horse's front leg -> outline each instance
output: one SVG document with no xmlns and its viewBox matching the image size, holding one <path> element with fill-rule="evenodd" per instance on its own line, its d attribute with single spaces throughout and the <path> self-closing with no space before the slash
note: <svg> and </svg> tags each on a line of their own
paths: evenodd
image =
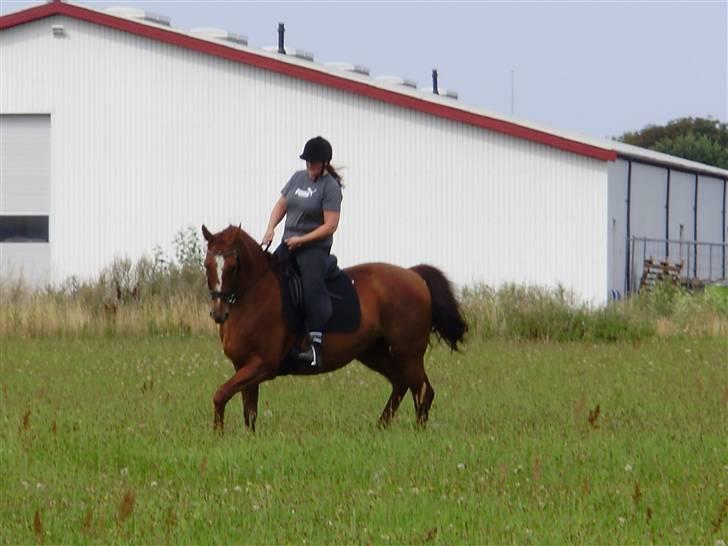
<svg viewBox="0 0 728 546">
<path fill-rule="evenodd" d="M 256 396 L 257 394 L 257 384 L 272 376 L 269 367 L 265 365 L 262 359 L 255 357 L 250 359 L 237 369 L 233 377 L 219 387 L 215 393 L 213 400 L 215 410 L 214 419 L 214 428 L 222 432 L 224 424 L 224 413 L 226 404 L 234 395 L 250 386 L 256 386 Z M 257 405 L 257 395 L 256 397 L 256 407 Z"/>
<path fill-rule="evenodd" d="M 245 425 L 255 433 L 255 426 L 257 418 L 257 410 L 259 386 L 258 384 L 246 386 L 242 391 L 243 405 L 243 409 Z"/>
</svg>

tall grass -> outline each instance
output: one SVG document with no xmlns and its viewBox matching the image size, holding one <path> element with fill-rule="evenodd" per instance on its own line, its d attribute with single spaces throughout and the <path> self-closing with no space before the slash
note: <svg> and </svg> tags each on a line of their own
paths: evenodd
<svg viewBox="0 0 728 546">
<path fill-rule="evenodd" d="M 202 264 L 202 249 L 195 230 L 190 228 L 179 232 L 175 239 L 175 258 L 167 258 L 157 249 L 152 258 L 145 257 L 134 263 L 127 259 L 117 259 L 93 281 L 80 281 L 72 277 L 59 286 L 34 291 L 20 281 L 0 281 L 0 336 L 40 337 L 49 336 L 168 334 L 212 334 L 216 329 L 208 316 L 206 284 Z M 659 285 L 649 292 L 604 307 L 594 308 L 580 303 L 573 294 L 561 288 L 553 289 L 510 284 L 497 289 L 483 285 L 464 287 L 460 298 L 469 324 L 471 337 L 555 341 L 635 341 L 655 336 L 694 335 L 728 335 L 728 300 L 712 292 L 690 292 L 669 284 Z"/>
<path fill-rule="evenodd" d="M 463 289 L 462 302 L 471 327 L 471 334 L 485 339 L 494 338 L 558 341 L 617 341 L 621 340 L 634 341 L 655 336 L 680 335 L 728 335 L 728 301 L 719 297 L 715 292 L 691 292 L 665 282 L 648 291 L 641 292 L 631 298 L 602 307 L 594 308 L 578 302 L 575 296 L 562 288 L 551 289 L 531 286 L 505 285 L 497 290 L 481 284 Z"/>
<path fill-rule="evenodd" d="M 85 281 L 72 277 L 58 286 L 48 286 L 42 289 L 32 289 L 21 280 L 0 280 L 0 336 L 18 336 L 22 337 L 133 334 L 184 334 L 213 332 L 214 328 L 206 312 L 207 291 L 202 264 L 202 250 L 195 231 L 191 227 L 179 232 L 175 238 L 175 258 L 168 258 L 156 247 L 153 257 L 144 257 L 134 263 L 128 259 L 117 259 L 100 273 L 97 279 Z"/>
</svg>

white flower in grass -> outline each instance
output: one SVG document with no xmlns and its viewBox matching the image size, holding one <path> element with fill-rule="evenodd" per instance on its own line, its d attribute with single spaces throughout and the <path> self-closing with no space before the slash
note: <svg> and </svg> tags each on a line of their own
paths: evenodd
<svg viewBox="0 0 728 546">
<path fill-rule="evenodd" d="M 158 485 L 157 481 L 152 481 L 150 484 L 150 485 L 152 488 L 156 488 Z"/>
<path fill-rule="evenodd" d="M 626 464 L 628 465 L 625 465 L 624 469 L 626 472 L 630 472 L 634 469 L 633 468 L 631 464 Z"/>
<path fill-rule="evenodd" d="M 457 465 L 457 469 L 463 471 L 461 470 L 465 470 L 466 466 L 464 463 L 458 463 Z"/>
<path fill-rule="evenodd" d="M 241 492 L 242 490 L 241 486 L 237 485 L 234 487 L 234 491 L 237 492 Z"/>
<path fill-rule="evenodd" d="M 39 490 L 44 488 L 44 486 L 41 482 L 37 482 L 36 487 Z"/>
<path fill-rule="evenodd" d="M 620 517 L 619 516 L 618 521 L 620 525 L 624 525 L 626 523 L 626 519 L 624 517 Z"/>
<path fill-rule="evenodd" d="M 124 469 L 123 467 L 120 471 L 121 476 L 125 476 L 124 477 L 128 476 L 129 472 L 128 468 L 126 466 Z"/>
</svg>

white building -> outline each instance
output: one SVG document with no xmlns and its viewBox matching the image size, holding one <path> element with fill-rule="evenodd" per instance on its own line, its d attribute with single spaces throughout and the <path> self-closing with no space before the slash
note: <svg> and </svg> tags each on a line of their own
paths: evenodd
<svg viewBox="0 0 728 546">
<path fill-rule="evenodd" d="M 20 273 L 35 283 L 58 282 L 71 275 L 89 278 L 119 255 L 137 258 L 157 245 L 168 248 L 174 234 L 185 226 L 207 224 L 212 230 L 239 223 L 255 237 L 261 236 L 279 191 L 293 171 L 304 167 L 298 156 L 306 139 L 323 134 L 334 145 L 334 161 L 346 178 L 342 218 L 333 249 L 344 266 L 366 261 L 386 261 L 408 266 L 425 261 L 441 268 L 457 283 L 564 285 L 590 302 L 605 302 L 612 291 L 624 292 L 632 258 L 625 241 L 633 236 L 726 244 L 726 171 L 617 143 L 574 136 L 464 105 L 451 97 L 411 87 L 406 80 L 369 77 L 366 70 L 338 63 L 320 65 L 303 57 L 250 47 L 243 37 L 212 29 L 182 31 L 169 26 L 169 20 L 130 8 L 103 11 L 56 1 L 0 17 L 0 273 L 6 277 Z M 717 246 L 711 255 L 717 262 L 705 267 L 698 247 L 699 273 L 715 278 L 727 275 L 725 246 Z"/>
</svg>

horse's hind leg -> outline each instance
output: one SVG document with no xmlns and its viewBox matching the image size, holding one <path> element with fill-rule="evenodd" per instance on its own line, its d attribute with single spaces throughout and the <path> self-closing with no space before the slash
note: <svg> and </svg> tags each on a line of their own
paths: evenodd
<svg viewBox="0 0 728 546">
<path fill-rule="evenodd" d="M 425 373 L 424 380 L 419 387 L 419 395 L 416 395 L 413 390 L 413 397 L 415 401 L 415 408 L 418 424 L 425 426 L 429 416 L 429 410 L 436 394 Z"/>
<path fill-rule="evenodd" d="M 407 391 L 407 385 L 393 382 L 392 385 L 392 392 L 390 397 L 386 404 L 382 413 L 379 419 L 379 424 L 382 428 L 386 427 L 394 416 L 400 404 Z"/>
<path fill-rule="evenodd" d="M 407 391 L 408 387 L 397 372 L 397 364 L 394 360 L 389 352 L 389 346 L 382 341 L 380 341 L 358 358 L 361 362 L 371 369 L 383 375 L 389 380 L 392 385 L 392 392 L 387 402 L 379 419 L 379 426 L 384 428 L 390 423 Z"/>
<path fill-rule="evenodd" d="M 257 418 L 257 410 L 258 400 L 259 384 L 249 385 L 242 390 L 243 405 L 243 409 L 245 425 L 255 433 L 255 426 Z"/>
<path fill-rule="evenodd" d="M 405 373 L 408 380 L 407 382 L 413 398 L 417 422 L 420 425 L 424 426 L 428 420 L 429 410 L 434 399 L 435 393 L 424 370 L 424 362 L 422 357 L 407 362 L 405 369 Z"/>
</svg>

